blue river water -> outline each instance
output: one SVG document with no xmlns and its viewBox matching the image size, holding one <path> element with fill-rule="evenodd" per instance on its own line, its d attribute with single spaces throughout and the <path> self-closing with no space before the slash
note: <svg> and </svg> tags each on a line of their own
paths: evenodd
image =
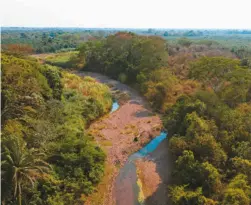
<svg viewBox="0 0 251 205">
<path fill-rule="evenodd" d="M 167 133 L 163 131 L 163 132 L 159 133 L 161 134 L 157 136 L 151 140 L 151 141 L 138 151 L 129 156 L 128 161 L 128 162 L 132 162 L 139 158 L 143 158 L 145 157 L 156 149 L 161 142 L 167 137 Z"/>
<path fill-rule="evenodd" d="M 161 132 L 159 136 L 157 136 L 153 139 L 144 147 L 137 152 L 135 152 L 141 155 L 144 157 L 148 154 L 154 151 L 161 142 L 167 137 L 167 133 L 165 132 Z"/>
<path fill-rule="evenodd" d="M 112 107 L 110 113 L 114 112 L 115 111 L 119 108 L 119 105 L 117 101 L 114 101 L 112 105 Z"/>
</svg>

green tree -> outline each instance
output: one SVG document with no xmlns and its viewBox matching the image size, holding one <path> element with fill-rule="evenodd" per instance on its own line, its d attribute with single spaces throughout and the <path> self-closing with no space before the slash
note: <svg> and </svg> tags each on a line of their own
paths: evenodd
<svg viewBox="0 0 251 205">
<path fill-rule="evenodd" d="M 198 116 L 196 112 L 191 112 L 193 113 L 189 113 L 185 116 L 184 123 L 186 127 L 186 137 L 191 138 L 191 139 L 197 136 L 203 135 L 206 134 L 211 134 L 209 133 L 216 134 L 217 132 L 217 128 L 214 122 L 215 121 L 211 121 L 205 120 L 202 118 Z"/>
<path fill-rule="evenodd" d="M 226 190 L 224 194 L 222 205 L 250 205 L 250 200 L 248 196 L 247 197 L 243 190 L 237 188 L 237 189 L 230 188 Z"/>
<path fill-rule="evenodd" d="M 202 188 L 200 187 L 193 191 L 194 190 L 189 190 L 186 185 L 181 185 L 183 186 L 169 186 L 169 197 L 171 202 L 175 205 L 185 205 L 183 204 L 190 205 L 216 205 L 217 203 L 218 202 L 208 198 L 206 198 L 202 193 Z"/>
<path fill-rule="evenodd" d="M 211 87 L 215 92 L 219 91 L 224 84 L 225 82 L 224 80 L 227 75 L 228 74 L 235 70 L 239 68 L 239 61 L 234 59 L 227 58 L 221 57 L 203 57 L 196 61 L 192 63 L 191 62 L 190 68 L 189 77 L 195 79 L 200 80 Z"/>
<path fill-rule="evenodd" d="M 148 78 L 148 81 L 144 84 L 146 89 L 145 91 L 145 95 L 152 105 L 155 108 L 159 110 L 163 110 L 163 107 L 164 103 L 172 102 L 173 100 L 173 95 L 175 86 L 178 82 L 178 79 L 173 75 L 171 73 L 167 68 L 161 68 L 155 70 L 151 72 Z"/>
<path fill-rule="evenodd" d="M 199 176 L 200 169 L 199 171 L 200 164 L 194 157 L 193 151 L 185 150 L 182 155 L 178 157 L 178 158 L 175 162 L 175 168 L 174 175 L 179 182 L 180 183 L 184 184 L 188 184 L 192 186 L 192 187 L 196 187 L 198 183 L 200 180 L 198 176 Z"/>
<path fill-rule="evenodd" d="M 12 183 L 13 187 L 14 196 L 17 200 L 19 205 L 23 204 L 22 203 L 22 188 L 28 181 L 33 187 L 37 178 L 41 177 L 43 173 L 49 171 L 49 165 L 44 161 L 42 159 L 43 154 L 34 149 L 27 149 L 24 141 L 15 137 L 10 137 L 3 142 L 3 160 L 2 167 L 4 175 L 7 175 L 6 179 L 12 179 L 12 181 L 4 181 L 4 183 Z"/>
<path fill-rule="evenodd" d="M 223 186 L 221 182 L 221 179 L 222 177 L 217 169 L 211 164 L 207 162 L 205 162 L 201 164 L 201 173 L 203 181 L 202 184 L 203 184 L 202 186 L 203 192 L 206 196 L 210 196 L 216 193 L 220 193 Z"/>
<path fill-rule="evenodd" d="M 238 158 L 240 157 L 235 157 L 231 159 L 233 171 L 235 171 L 235 173 L 241 173 L 247 175 L 250 181 L 251 181 L 251 161 L 246 159 Z"/>
<path fill-rule="evenodd" d="M 172 156 L 176 159 L 181 155 L 183 151 L 189 148 L 189 145 L 185 137 L 179 136 L 174 136 L 170 138 L 168 143 L 169 149 L 172 154 Z"/>
<path fill-rule="evenodd" d="M 246 175 L 242 174 L 238 174 L 231 180 L 226 189 L 224 193 L 223 200 L 223 204 L 226 205 L 230 204 L 237 205 L 249 205 L 251 201 L 250 199 L 251 189 L 250 185 L 248 184 L 248 180 Z"/>
<path fill-rule="evenodd" d="M 192 41 L 187 38 L 182 38 L 178 39 L 178 42 L 176 42 L 182 46 L 189 47 L 192 43 Z"/>
<path fill-rule="evenodd" d="M 226 154 L 219 143 L 217 143 L 217 142 L 213 136 L 209 134 L 205 134 L 205 135 L 195 137 L 191 145 L 191 149 L 193 150 L 196 157 L 202 161 L 206 162 L 207 161 L 208 161 L 215 166 L 220 167 L 218 166 L 224 165 L 227 159 L 227 155 Z"/>
</svg>

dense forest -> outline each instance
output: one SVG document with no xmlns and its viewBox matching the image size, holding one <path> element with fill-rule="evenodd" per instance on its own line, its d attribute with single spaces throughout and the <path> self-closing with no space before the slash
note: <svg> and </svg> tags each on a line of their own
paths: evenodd
<svg viewBox="0 0 251 205">
<path fill-rule="evenodd" d="M 82 78 L 49 65 L 40 65 L 32 58 L 2 53 L 2 135 L 2 200 L 4 204 L 22 204 L 53 204 L 57 205 L 62 204 L 72 204 L 73 200 L 77 204 L 82 202 L 85 196 L 93 192 L 97 183 L 99 182 L 103 175 L 104 164 L 105 160 L 105 154 L 88 133 L 86 129 L 92 121 L 108 112 L 110 109 L 112 101 L 110 92 L 108 87 L 102 84 L 98 83 L 93 79 L 88 77 Z"/>
<path fill-rule="evenodd" d="M 251 128 L 251 72 L 250 65 L 244 58 L 240 59 L 238 55 L 233 54 L 230 50 L 212 47 L 208 45 L 195 45 L 184 43 L 187 39 L 183 40 L 177 47 L 169 46 L 164 39 L 154 36 L 139 36 L 132 33 L 125 33 L 121 32 L 110 36 L 104 40 L 88 42 L 79 47 L 79 59 L 85 63 L 84 69 L 103 73 L 139 89 L 157 111 L 163 113 L 164 126 L 168 130 L 169 148 L 172 155 L 173 166 L 172 183 L 169 187 L 169 193 L 170 201 L 174 204 L 232 204 L 249 205 L 251 195 Z"/>
<path fill-rule="evenodd" d="M 50 31 L 6 31 L 3 36 L 2 71 L 2 176 L 2 197 L 5 204 L 57 204 L 65 204 L 80 203 L 95 190 L 104 173 L 105 153 L 95 142 L 94 138 L 86 131 L 91 122 L 107 113 L 111 107 L 112 97 L 108 87 L 89 77 L 81 78 L 55 66 L 101 73 L 129 85 L 139 91 L 147 100 L 155 111 L 161 114 L 164 126 L 168 133 L 168 149 L 170 153 L 172 166 L 171 183 L 167 188 L 170 204 L 177 205 L 250 205 L 251 201 L 251 51 L 250 31 L 172 31 L 162 31 L 161 35 L 153 29 L 134 32 L 117 32 L 109 30 L 97 36 L 97 31 L 91 31 L 92 38 L 79 41 L 82 31 L 64 31 L 69 33 L 59 33 L 52 37 Z M 74 48 L 74 51 L 52 54 L 47 56 L 43 65 L 39 64 L 34 58 L 27 55 L 33 53 L 54 52 L 64 48 Z M 8 35 L 15 35 L 18 40 L 12 43 Z M 38 50 L 49 44 L 53 49 Z M 20 32 L 24 33 L 26 37 L 21 37 Z M 32 40 L 19 40 L 32 37 Z M 77 35 L 79 40 L 72 41 Z M 68 35 L 69 42 L 64 39 Z M 46 45 L 41 39 L 46 39 Z M 48 38 L 53 40 L 48 43 Z"/>
</svg>

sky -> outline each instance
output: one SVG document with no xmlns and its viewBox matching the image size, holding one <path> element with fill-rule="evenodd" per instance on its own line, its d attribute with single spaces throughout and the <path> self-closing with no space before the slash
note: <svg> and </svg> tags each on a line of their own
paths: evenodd
<svg viewBox="0 0 251 205">
<path fill-rule="evenodd" d="M 0 12 L 1 22 L 1 26 L 34 27 L 73 27 L 102 28 L 220 28 L 251 29 L 251 0 L 1 0 Z"/>
</svg>

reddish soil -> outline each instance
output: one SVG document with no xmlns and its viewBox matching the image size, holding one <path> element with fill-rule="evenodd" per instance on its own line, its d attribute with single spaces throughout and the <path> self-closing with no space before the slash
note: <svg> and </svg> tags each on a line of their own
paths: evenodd
<svg viewBox="0 0 251 205">
<path fill-rule="evenodd" d="M 145 198 L 151 197 L 157 190 L 161 181 L 161 179 L 156 169 L 156 165 L 153 161 L 141 159 L 140 159 L 135 162 L 137 169 L 138 176 L 141 181 L 144 195 Z"/>
<path fill-rule="evenodd" d="M 151 136 L 155 136 L 154 131 L 158 132 L 160 129 L 161 122 L 158 116 L 138 116 L 142 113 L 146 113 L 148 111 L 139 105 L 129 102 L 120 107 L 118 110 L 111 114 L 106 118 L 91 125 L 90 130 L 99 130 L 99 137 L 96 138 L 97 142 L 106 140 L 111 141 L 112 145 L 109 150 L 109 154 L 111 157 L 110 161 L 113 163 L 123 163 L 127 159 L 128 155 L 137 150 L 141 148 L 144 144 L 150 140 Z M 134 141 L 135 137 L 139 138 L 138 139 L 138 143 Z M 98 129 L 101 127 L 102 129 Z"/>
<path fill-rule="evenodd" d="M 130 154 L 138 150 L 146 144 L 150 140 L 152 136 L 158 135 L 161 126 L 161 122 L 159 116 L 141 116 L 140 113 L 147 113 L 148 111 L 140 105 L 133 103 L 129 101 L 123 105 L 116 111 L 112 113 L 106 117 L 92 124 L 89 130 L 94 135 L 97 142 L 106 150 L 107 154 L 107 163 L 116 166 L 123 166 L 127 159 Z M 111 186 L 109 192 L 110 195 L 106 197 L 107 201 L 103 204 L 112 204 L 114 199 L 112 195 L 113 186 Z M 117 169 L 114 174 L 110 183 L 113 184 L 116 176 L 119 170 Z M 139 140 L 135 142 L 135 137 Z"/>
</svg>

